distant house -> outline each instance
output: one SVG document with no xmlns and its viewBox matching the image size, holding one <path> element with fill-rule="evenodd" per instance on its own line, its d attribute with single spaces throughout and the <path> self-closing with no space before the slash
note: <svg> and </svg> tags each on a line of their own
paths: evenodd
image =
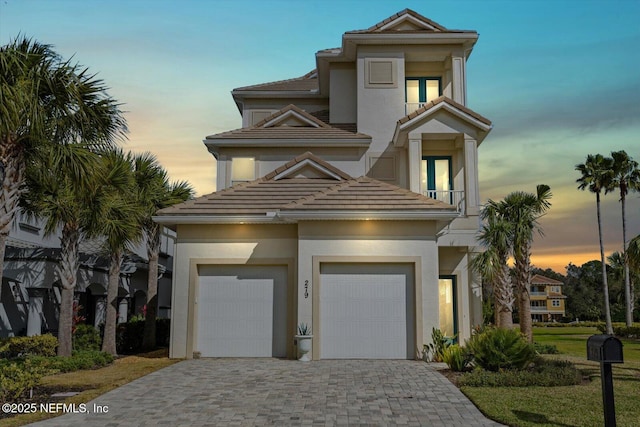
<svg viewBox="0 0 640 427">
<path fill-rule="evenodd" d="M 539 322 L 547 322 L 560 321 L 565 315 L 565 302 L 566 296 L 562 294 L 563 283 L 559 281 L 537 274 L 532 277 L 530 293 L 530 300 L 532 320 Z"/>
<path fill-rule="evenodd" d="M 469 338 L 473 326 L 482 322 L 481 286 L 469 267 L 479 225 L 478 148 L 493 127 L 490 121 L 467 106 L 467 62 L 479 35 L 475 30 L 450 30 L 408 8 L 364 30 L 344 32 L 341 47 L 321 50 L 315 54 L 317 68 L 297 78 L 236 88 L 231 93 L 242 118 L 242 128 L 205 137 L 204 143 L 217 162 L 217 192 L 159 211 L 154 219 L 177 232 L 172 309 L 170 357 L 191 358 L 196 353 L 204 357 L 296 357 L 296 325 L 302 321 L 313 327 L 312 358 L 373 358 L 414 359 L 431 339 L 432 328 L 440 328 L 448 335 Z"/>
<path fill-rule="evenodd" d="M 22 335 L 38 335 L 42 333 L 57 334 L 60 297 L 59 281 L 56 271 L 56 265 L 60 256 L 60 244 L 58 235 L 46 237 L 41 223 L 18 213 L 8 239 L 5 253 L 2 283 L 0 285 L 0 338 Z M 102 254 L 100 241 L 82 241 L 80 248 L 80 268 L 78 273 L 75 299 L 81 307 L 79 314 L 86 318 L 85 323 L 97 326 L 104 322 L 106 310 L 106 292 L 108 280 L 109 257 Z M 127 252 L 122 266 L 118 296 L 118 322 L 126 322 L 133 314 L 140 314 L 146 302 L 148 267 L 145 247 L 141 245 Z M 171 280 L 173 258 L 174 232 L 165 229 L 161 244 L 158 297 L 159 305 L 158 316 L 170 317 Z"/>
</svg>

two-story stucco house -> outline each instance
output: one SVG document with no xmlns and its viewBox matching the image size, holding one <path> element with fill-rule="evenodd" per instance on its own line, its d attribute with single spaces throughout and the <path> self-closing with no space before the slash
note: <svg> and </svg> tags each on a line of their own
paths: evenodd
<svg viewBox="0 0 640 427">
<path fill-rule="evenodd" d="M 479 35 L 475 31 L 450 30 L 411 10 L 404 10 L 365 30 L 344 32 L 341 47 L 316 52 L 317 68 L 302 77 L 238 88 L 231 92 L 242 117 L 242 128 L 206 137 L 204 143 L 217 161 L 217 192 L 159 211 L 155 220 L 177 231 L 172 304 L 171 357 L 285 357 L 296 358 L 296 324 L 304 321 L 313 329 L 312 358 L 381 358 L 412 359 L 420 355 L 424 344 L 431 341 L 432 328 L 440 328 L 449 336 L 469 337 L 472 325 L 481 323 L 480 287 L 468 269 L 479 225 L 478 148 L 491 129 L 491 122 L 466 106 L 466 64 Z"/>
</svg>

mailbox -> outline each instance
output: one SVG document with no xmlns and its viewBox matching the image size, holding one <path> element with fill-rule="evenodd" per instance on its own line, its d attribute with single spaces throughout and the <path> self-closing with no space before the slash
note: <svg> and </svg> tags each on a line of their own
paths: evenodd
<svg viewBox="0 0 640 427">
<path fill-rule="evenodd" d="M 602 334 L 600 335 L 594 335 L 588 338 L 587 345 L 587 359 L 593 361 L 604 363 L 623 363 L 623 353 L 622 348 L 623 346 L 620 340 L 611 335 Z"/>
</svg>

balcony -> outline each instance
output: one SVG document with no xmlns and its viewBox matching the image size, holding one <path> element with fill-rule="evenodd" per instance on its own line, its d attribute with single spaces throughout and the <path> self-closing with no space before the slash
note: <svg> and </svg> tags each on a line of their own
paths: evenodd
<svg viewBox="0 0 640 427">
<path fill-rule="evenodd" d="M 424 193 L 425 196 L 454 206 L 459 214 L 463 214 L 465 210 L 464 190 L 426 190 Z"/>
<path fill-rule="evenodd" d="M 531 296 L 547 296 L 546 292 L 532 291 L 530 293 Z"/>
<path fill-rule="evenodd" d="M 531 311 L 545 312 L 550 310 L 545 306 L 531 306 Z"/>
</svg>

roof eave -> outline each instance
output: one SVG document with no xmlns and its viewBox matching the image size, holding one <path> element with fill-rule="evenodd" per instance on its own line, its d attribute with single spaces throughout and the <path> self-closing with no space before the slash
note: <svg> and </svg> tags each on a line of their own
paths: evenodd
<svg viewBox="0 0 640 427">
<path fill-rule="evenodd" d="M 216 138 L 208 138 L 204 140 L 204 144 L 209 148 L 238 147 L 357 147 L 368 148 L 371 142 L 371 138 L 351 139 L 305 139 L 293 138 L 289 140 L 285 139 L 273 140 L 275 139 L 251 138 L 240 138 L 236 139 Z"/>
<path fill-rule="evenodd" d="M 187 214 L 173 215 L 169 214 L 152 217 L 153 221 L 175 230 L 175 226 L 181 224 L 234 224 L 251 223 L 255 224 L 276 223 L 284 223 L 278 216 L 276 212 L 267 212 L 266 214 L 258 215 L 199 215 L 195 214 L 191 215 Z"/>
<path fill-rule="evenodd" d="M 433 212 L 417 211 L 403 211 L 399 210 L 391 211 L 360 211 L 346 210 L 342 211 L 336 210 L 332 211 L 316 210 L 289 210 L 278 212 L 278 216 L 284 219 L 307 220 L 452 220 L 459 217 L 458 212 L 447 210 L 438 210 Z"/>
</svg>

